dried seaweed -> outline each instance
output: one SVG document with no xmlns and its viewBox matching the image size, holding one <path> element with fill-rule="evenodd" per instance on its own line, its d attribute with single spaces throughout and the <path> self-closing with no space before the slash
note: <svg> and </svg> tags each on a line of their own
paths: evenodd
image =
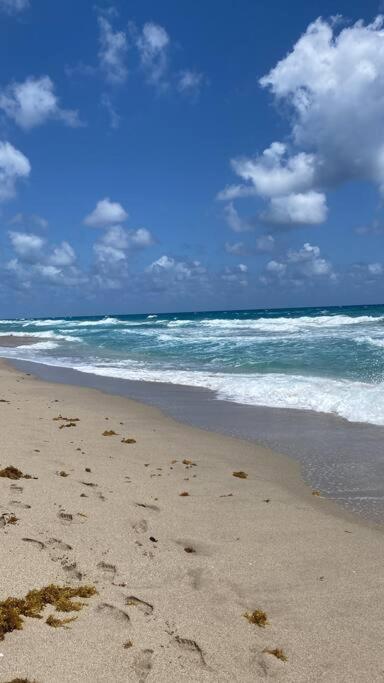
<svg viewBox="0 0 384 683">
<path fill-rule="evenodd" d="M 121 443 L 130 444 L 136 443 L 136 439 L 132 438 L 123 438 L 122 440 L 121 438 Z"/>
<path fill-rule="evenodd" d="M 74 418 L 63 417 L 61 414 L 56 417 L 52 418 L 54 422 L 55 421 L 74 422 L 79 422 L 80 420 L 80 419 L 76 417 Z"/>
<path fill-rule="evenodd" d="M 248 474 L 243 471 L 235 471 L 234 473 L 233 471 L 233 476 L 239 478 L 243 479 L 247 479 L 248 475 Z"/>
<path fill-rule="evenodd" d="M 63 424 L 60 425 L 59 428 L 60 429 L 71 427 L 77 427 L 76 422 L 72 422 L 74 421 Z"/>
<path fill-rule="evenodd" d="M 258 625 L 260 627 L 264 628 L 269 623 L 266 614 L 263 610 L 257 609 L 251 612 L 246 612 L 243 616 L 252 624 Z"/>
<path fill-rule="evenodd" d="M 1 470 L 0 471 L 0 477 L 8 478 L 13 480 L 17 480 L 21 478 L 30 479 L 32 478 L 31 475 L 26 475 L 21 471 L 17 468 L 13 466 L 8 466 Z"/>
<path fill-rule="evenodd" d="M 67 624 L 74 621 L 78 618 L 76 617 L 70 617 L 63 619 L 59 619 L 51 615 L 47 618 L 45 623 L 54 628 L 66 627 L 66 623 Z"/>
<path fill-rule="evenodd" d="M 105 430 L 102 434 L 102 435 L 107 437 L 117 435 L 117 433 L 113 430 Z"/>
<path fill-rule="evenodd" d="M 284 652 L 281 648 L 277 648 L 271 649 L 266 648 L 262 651 L 265 653 L 270 654 L 274 656 L 284 662 L 288 661 L 288 659 Z"/>
<path fill-rule="evenodd" d="M 185 491 L 184 491 L 180 493 L 179 496 L 184 497 L 189 496 L 189 493 Z"/>
<path fill-rule="evenodd" d="M 184 548 L 184 551 L 187 553 L 195 553 L 196 551 L 193 547 L 189 546 L 188 546 Z"/>
<path fill-rule="evenodd" d="M 32 590 L 23 598 L 8 597 L 5 601 L 0 602 L 0 641 L 4 639 L 5 634 L 23 628 L 24 621 L 23 617 L 42 618 L 42 613 L 45 606 L 49 604 L 55 607 L 56 611 L 61 612 L 67 612 L 78 611 L 82 609 L 85 603 L 73 600 L 74 597 L 88 598 L 95 594 L 96 590 L 94 586 L 86 585 L 77 587 L 61 586 L 51 584 L 43 588 Z"/>
</svg>

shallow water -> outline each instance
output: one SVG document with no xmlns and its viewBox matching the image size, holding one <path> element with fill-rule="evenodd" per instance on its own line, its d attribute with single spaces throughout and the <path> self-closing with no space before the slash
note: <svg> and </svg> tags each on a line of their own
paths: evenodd
<svg viewBox="0 0 384 683">
<path fill-rule="evenodd" d="M 345 307 L 192 313 L 79 318 L 11 320 L 0 321 L 0 334 L 31 335 L 36 337 L 36 344 L 15 349 L 0 349 L 0 355 L 75 369 L 100 376 L 171 384 L 211 389 L 217 398 L 245 405 L 308 410 L 340 416 L 352 422 L 384 425 L 384 306 Z"/>
</svg>

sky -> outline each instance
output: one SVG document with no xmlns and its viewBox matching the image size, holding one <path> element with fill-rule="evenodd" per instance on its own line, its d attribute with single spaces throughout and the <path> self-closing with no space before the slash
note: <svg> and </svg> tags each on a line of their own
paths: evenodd
<svg viewBox="0 0 384 683">
<path fill-rule="evenodd" d="M 188 0 L 116 0 L 112 3 L 102 0 L 0 0 L 0 318 L 50 316 L 384 303 L 384 18 L 383 2 L 276 0 L 272 4 L 254 0 L 211 0 L 203 4 Z"/>
</svg>

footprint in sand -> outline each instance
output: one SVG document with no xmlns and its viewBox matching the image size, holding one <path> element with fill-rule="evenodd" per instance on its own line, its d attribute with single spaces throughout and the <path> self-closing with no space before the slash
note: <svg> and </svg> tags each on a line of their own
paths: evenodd
<svg viewBox="0 0 384 683">
<path fill-rule="evenodd" d="M 26 537 L 25 537 L 21 539 L 23 540 L 22 541 L 30 543 L 40 550 L 44 550 L 46 548 L 45 544 L 41 541 L 34 539 Z"/>
<path fill-rule="evenodd" d="M 80 570 L 78 570 L 76 562 L 69 564 L 64 561 L 63 560 L 62 565 L 62 566 L 67 576 L 72 580 L 81 581 L 84 575 L 83 574 Z"/>
<path fill-rule="evenodd" d="M 135 657 L 133 664 L 133 669 L 138 679 L 139 683 L 143 683 L 147 678 L 152 668 L 153 650 L 149 649 L 144 649 L 139 652 Z"/>
<path fill-rule="evenodd" d="M 115 578 L 117 573 L 117 569 L 115 565 L 107 563 L 103 561 L 102 561 L 97 564 L 97 567 L 100 571 L 102 581 L 103 580 L 105 580 L 111 583 L 113 582 Z"/>
<path fill-rule="evenodd" d="M 69 545 L 59 539 L 54 538 L 50 538 L 46 543 L 46 544 L 49 549 L 49 553 L 50 557 L 53 561 L 57 561 L 67 559 L 66 554 L 67 552 L 72 550 L 72 546 Z"/>
<path fill-rule="evenodd" d="M 160 512 L 160 508 L 158 506 L 151 504 L 139 503 L 135 503 L 136 506 L 148 509 L 156 512 Z"/>
<path fill-rule="evenodd" d="M 144 601 L 132 595 L 126 598 L 126 602 L 125 604 L 129 606 L 136 606 L 141 612 L 147 616 L 148 616 L 153 613 L 154 608 L 151 604 Z"/>
<path fill-rule="evenodd" d="M 132 527 L 136 533 L 146 533 L 148 530 L 148 524 L 146 520 L 142 519 L 132 524 Z"/>
<path fill-rule="evenodd" d="M 189 661 L 192 666 L 197 664 L 205 668 L 208 668 L 205 659 L 204 654 L 201 648 L 195 640 L 180 637 L 178 634 L 174 638 L 173 642 L 181 651 L 184 657 Z"/>
<path fill-rule="evenodd" d="M 25 504 L 20 501 L 12 500 L 9 503 L 10 506 L 21 509 L 31 509 L 31 505 Z"/>
<path fill-rule="evenodd" d="M 10 489 L 19 493 L 22 493 L 24 489 L 23 488 L 23 487 L 16 484 L 11 484 L 10 487 Z"/>
<path fill-rule="evenodd" d="M 102 616 L 111 619 L 115 622 L 117 622 L 124 626 L 130 625 L 130 617 L 125 611 L 118 607 L 110 603 L 103 602 L 98 605 L 97 609 L 97 613 Z"/>
</svg>

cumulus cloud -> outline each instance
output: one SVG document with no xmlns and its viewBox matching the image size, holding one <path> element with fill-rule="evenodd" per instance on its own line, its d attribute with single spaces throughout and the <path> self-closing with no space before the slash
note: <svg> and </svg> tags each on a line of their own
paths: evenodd
<svg viewBox="0 0 384 683">
<path fill-rule="evenodd" d="M 100 228 L 104 228 L 114 224 L 117 224 L 125 221 L 129 216 L 120 203 L 111 201 L 108 197 L 98 201 L 94 210 L 84 218 L 84 224 L 91 227 Z"/>
<path fill-rule="evenodd" d="M 8 233 L 14 256 L 6 265 L 6 271 L 18 281 L 22 287 L 29 288 L 34 284 L 41 285 L 74 286 L 84 284 L 88 278 L 75 266 L 76 258 L 75 252 L 71 245 L 64 241 L 58 246 L 50 246 L 45 239 L 38 235 L 30 233 L 11 231 Z"/>
<path fill-rule="evenodd" d="M 31 166 L 27 157 L 9 143 L 0 141 L 0 202 L 10 199 L 16 194 L 16 184 L 19 179 L 27 178 L 31 170 Z"/>
<path fill-rule="evenodd" d="M 276 141 L 258 157 L 237 159 L 232 162 L 233 169 L 243 182 L 226 188 L 218 195 L 225 200 L 254 195 L 266 199 L 269 203 L 265 213 L 274 223 L 311 224 L 323 222 L 327 214 L 324 192 L 343 183 L 362 180 L 374 183 L 380 192 L 384 193 L 384 120 L 382 114 L 384 103 L 384 23 L 381 15 L 368 25 L 361 21 L 339 30 L 340 23 L 318 19 L 309 26 L 288 55 L 260 80 L 261 86 L 269 90 L 284 113 L 288 112 L 291 126 L 289 146 Z M 306 211 L 292 211 L 292 204 L 304 203 L 303 194 L 316 193 L 306 197 Z"/>
<path fill-rule="evenodd" d="M 133 252 L 138 249 L 144 249 L 150 247 L 154 242 L 153 237 L 149 230 L 142 228 L 135 230 L 128 230 L 119 225 L 112 225 L 106 229 L 101 238 L 95 243 L 93 248 L 95 259 L 93 270 L 93 282 L 99 287 L 109 289 L 117 289 L 122 287 L 127 280 L 129 273 L 128 269 L 130 252 Z"/>
<path fill-rule="evenodd" d="M 125 82 L 128 75 L 128 71 L 126 65 L 126 59 L 128 48 L 128 44 L 127 37 L 124 31 L 114 31 L 111 23 L 106 16 L 98 16 L 99 32 L 99 44 L 100 42 L 99 57 L 100 67 L 105 76 L 106 80 L 113 84 L 121 84 Z"/>
<path fill-rule="evenodd" d="M 59 104 L 59 100 L 54 91 L 54 85 L 51 79 L 47 76 L 43 76 L 39 78 L 30 77 L 21 83 L 13 83 L 7 87 L 0 91 L 0 107 L 8 117 L 12 119 L 21 127 L 26 130 L 42 124 L 51 119 L 55 119 L 61 121 L 66 125 L 73 127 L 82 126 L 77 111 L 62 109 Z"/>
<path fill-rule="evenodd" d="M 332 265 L 329 261 L 321 256 L 321 252 L 319 247 L 306 242 L 299 250 L 289 249 L 283 258 L 276 260 L 272 260 L 267 263 L 264 274 L 262 275 L 261 280 L 265 285 L 276 279 L 283 280 L 294 285 L 301 285 L 305 282 L 316 280 L 320 277 L 327 278 L 334 283 L 337 278 Z"/>
<path fill-rule="evenodd" d="M 326 220 L 327 212 L 326 198 L 324 194 L 316 191 L 309 191 L 305 193 L 290 194 L 285 196 L 272 197 L 266 210 L 262 213 L 260 217 L 264 222 L 279 225 L 313 225 L 321 223 Z"/>
<path fill-rule="evenodd" d="M 30 4 L 29 0 L 0 0 L 0 11 L 3 11 L 9 14 L 15 14 L 24 10 L 28 8 Z"/>
</svg>

